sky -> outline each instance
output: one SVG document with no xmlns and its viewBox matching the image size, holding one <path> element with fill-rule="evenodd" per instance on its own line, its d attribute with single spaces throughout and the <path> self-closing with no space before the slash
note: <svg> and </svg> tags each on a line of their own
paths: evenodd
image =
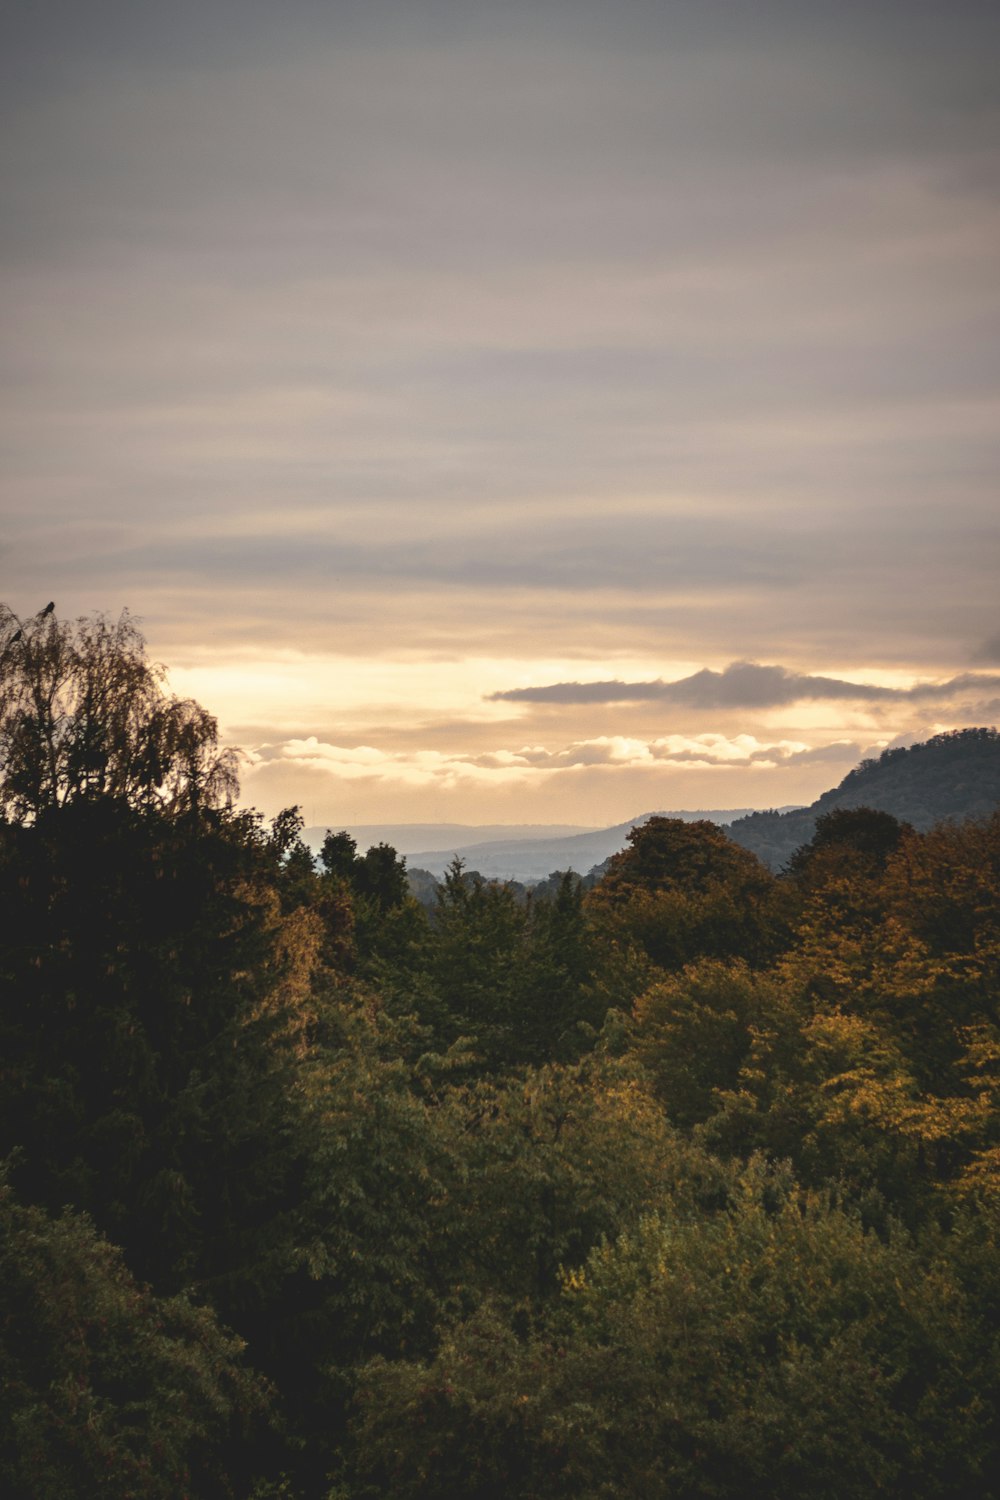
<svg viewBox="0 0 1000 1500">
<path fill-rule="evenodd" d="M 420 821 L 611 824 L 653 809 L 771 806 L 811 800 L 867 754 L 956 726 L 1000 723 L 1000 92 L 996 87 L 1000 8 L 977 0 L 753 0 L 492 1 L 180 0 L 155 8 L 124 0 L 7 0 L 0 71 L 0 382 L 0 597 L 22 616 L 55 598 L 60 618 L 130 609 L 175 692 L 199 699 L 243 753 L 243 798 L 268 814 L 296 802 L 309 825 Z"/>
</svg>

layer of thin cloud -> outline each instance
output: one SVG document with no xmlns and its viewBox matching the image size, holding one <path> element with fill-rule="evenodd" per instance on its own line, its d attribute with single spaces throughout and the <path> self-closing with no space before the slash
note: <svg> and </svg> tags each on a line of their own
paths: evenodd
<svg viewBox="0 0 1000 1500">
<path fill-rule="evenodd" d="M 490 701 L 562 705 L 637 703 L 651 701 L 707 710 L 770 709 L 808 701 L 824 700 L 877 703 L 886 702 L 950 700 L 972 693 L 988 692 L 1000 687 L 1000 676 L 966 673 L 943 682 L 918 683 L 905 689 L 795 672 L 783 667 L 736 661 L 720 671 L 705 669 L 675 681 L 622 682 L 564 682 L 502 690 L 489 695 Z"/>
<path fill-rule="evenodd" d="M 764 742 L 747 733 L 732 737 L 713 733 L 694 736 L 670 735 L 649 739 L 620 736 L 601 736 L 555 748 L 536 745 L 467 754 L 431 750 L 385 751 L 365 744 L 350 746 L 330 744 L 313 736 L 260 746 L 246 754 L 247 768 L 245 778 L 250 789 L 263 768 L 307 769 L 345 780 L 392 781 L 415 787 L 462 782 L 524 782 L 548 774 L 583 768 L 646 769 L 656 766 L 740 769 L 830 761 L 854 761 L 860 757 L 860 748 L 854 741 L 841 741 L 813 748 L 795 740 Z"/>
</svg>

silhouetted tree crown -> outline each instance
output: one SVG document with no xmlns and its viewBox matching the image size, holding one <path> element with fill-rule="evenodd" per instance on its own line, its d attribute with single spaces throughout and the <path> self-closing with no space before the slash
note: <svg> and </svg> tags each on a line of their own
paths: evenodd
<svg viewBox="0 0 1000 1500">
<path fill-rule="evenodd" d="M 798 878 L 814 881 L 853 861 L 855 865 L 881 872 L 907 830 L 907 826 L 888 813 L 865 807 L 836 809 L 817 818 L 815 831 L 810 842 L 798 850 L 789 863 L 789 873 Z"/>
<path fill-rule="evenodd" d="M 732 842 L 724 830 L 709 820 L 692 821 L 655 816 L 631 830 L 628 835 L 629 847 L 611 858 L 601 887 L 605 896 L 637 888 L 649 890 L 680 889 L 689 894 L 703 894 L 718 883 L 753 883 L 769 885 L 769 878 L 755 857 Z"/>
<path fill-rule="evenodd" d="M 235 751 L 219 749 L 216 719 L 194 702 L 165 693 L 162 670 L 147 660 L 144 638 L 126 610 L 113 622 L 102 614 L 63 623 L 52 612 L 22 623 L 6 605 L 0 605 L 0 809 L 17 822 L 35 818 L 45 811 L 97 796 L 121 798 L 134 807 L 158 807 L 173 811 L 231 803 L 237 789 Z"/>
</svg>

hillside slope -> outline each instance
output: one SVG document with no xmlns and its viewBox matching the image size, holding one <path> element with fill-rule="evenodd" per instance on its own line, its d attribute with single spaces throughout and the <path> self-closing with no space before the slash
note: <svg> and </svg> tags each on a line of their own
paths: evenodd
<svg viewBox="0 0 1000 1500">
<path fill-rule="evenodd" d="M 838 809 L 865 806 L 886 812 L 922 831 L 945 819 L 958 821 L 991 813 L 1000 803 L 1000 736 L 995 729 L 971 728 L 941 734 L 915 746 L 885 750 L 877 760 L 865 760 L 836 787 L 822 794 L 811 806 L 787 812 L 756 812 L 731 823 L 728 835 L 776 870 L 783 868 L 796 850 L 811 839 L 818 816 Z"/>
</svg>

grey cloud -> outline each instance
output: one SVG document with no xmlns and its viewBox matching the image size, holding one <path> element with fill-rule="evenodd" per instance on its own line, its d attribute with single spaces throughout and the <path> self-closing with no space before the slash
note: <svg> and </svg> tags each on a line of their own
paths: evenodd
<svg viewBox="0 0 1000 1500">
<path fill-rule="evenodd" d="M 992 665 L 1000 665 L 1000 631 L 982 643 L 974 652 L 972 659 L 977 662 Z"/>
<path fill-rule="evenodd" d="M 101 564 L 109 578 L 130 577 L 150 582 L 159 577 L 201 579 L 206 586 L 231 580 L 265 588 L 274 580 L 351 589 L 392 582 L 407 587 L 456 587 L 577 593 L 608 588 L 664 600 L 674 593 L 688 600 L 700 593 L 731 603 L 742 594 L 764 601 L 803 590 L 853 590 L 855 608 L 885 609 L 887 595 L 935 551 L 933 583 L 944 590 L 993 567 L 990 549 L 980 538 L 955 531 L 947 514 L 912 517 L 905 531 L 891 510 L 867 524 L 865 554 L 858 556 L 856 535 L 849 529 L 818 546 L 812 523 L 777 527 L 781 511 L 766 526 L 757 515 L 734 513 L 729 506 L 679 515 L 670 503 L 581 507 L 513 505 L 509 497 L 493 494 L 494 505 L 424 503 L 419 493 L 396 495 L 383 505 L 367 496 L 352 509 L 345 495 L 323 503 L 319 478 L 310 483 L 310 503 L 281 523 L 279 512 L 260 527 L 216 526 L 196 512 L 197 489 L 190 500 L 193 515 L 137 520 L 119 533 L 96 526 L 89 537 L 78 534 L 74 563 Z M 699 694 L 746 692 L 751 679 L 768 693 L 793 694 L 781 669 L 749 665 L 745 684 L 735 663 L 718 686 L 711 674 L 695 687 Z M 44 518 L 30 517 L 22 526 L 44 525 Z M 913 609 L 927 608 L 926 590 Z M 243 483 L 251 484 L 251 464 Z"/>
<path fill-rule="evenodd" d="M 832 700 L 875 703 L 953 698 L 970 690 L 982 690 L 1000 686 L 1000 678 L 967 673 L 943 683 L 919 684 L 908 690 L 887 688 L 817 675 L 798 674 L 780 666 L 769 666 L 748 662 L 734 662 L 721 672 L 705 669 L 677 681 L 564 683 L 504 690 L 490 695 L 490 700 L 549 704 L 628 703 L 652 701 L 705 710 L 767 709 L 810 700 Z"/>
<path fill-rule="evenodd" d="M 816 763 L 839 762 L 858 763 L 863 757 L 861 747 L 853 741 L 837 741 L 827 745 L 790 753 L 784 759 L 784 765 L 804 765 Z"/>
<path fill-rule="evenodd" d="M 445 46 L 420 46 L 391 24 L 358 27 L 350 6 L 299 5 L 281 6 L 279 20 L 254 9 L 229 28 L 204 22 L 219 6 L 162 8 L 171 18 L 130 24 L 112 7 L 104 50 L 77 33 L 74 54 L 105 65 L 14 116 L 6 225 L 29 253 L 78 259 L 89 243 L 114 256 L 155 245 L 197 257 L 198 270 L 228 251 L 227 276 L 263 270 L 267 280 L 337 267 L 436 264 L 482 270 L 499 262 L 579 262 L 582 252 L 614 255 L 626 271 L 685 257 L 697 265 L 729 245 L 772 257 L 777 243 L 809 241 L 814 257 L 848 238 L 880 232 L 864 197 L 856 206 L 868 222 L 840 212 L 817 219 L 817 185 L 806 165 L 842 188 L 845 166 L 980 154 L 990 94 L 974 82 L 989 54 L 905 45 L 920 30 L 909 23 L 890 49 L 872 51 L 872 29 L 860 15 L 823 38 L 822 5 L 805 7 L 811 24 L 796 36 L 787 7 L 754 6 L 753 25 L 706 20 L 703 7 L 673 5 L 654 48 L 621 42 L 644 33 L 656 6 L 617 6 L 609 37 L 566 36 L 566 10 L 550 7 L 564 25 L 538 41 L 530 6 L 491 39 L 487 11 L 452 28 Z M 429 20 L 442 8 L 416 3 L 408 11 Z M 254 34 L 267 44 L 247 55 Z"/>
<path fill-rule="evenodd" d="M 584 704 L 630 702 L 661 698 L 666 685 L 660 681 L 641 683 L 628 683 L 615 680 L 584 683 L 572 682 L 504 690 L 488 695 L 488 701 L 504 701 L 555 704 Z"/>
<path fill-rule="evenodd" d="M 891 68 L 912 71 L 922 65 L 932 80 L 936 64 L 939 91 L 955 70 L 956 52 L 966 71 L 976 41 L 984 48 L 998 33 L 996 9 L 988 0 L 955 0 L 947 9 L 911 0 L 882 0 L 876 7 L 862 0 L 842 0 L 835 8 L 820 0 L 757 0 L 751 9 L 741 0 L 715 0 L 710 8 L 699 0 L 623 0 L 611 10 L 599 0 L 507 0 L 501 9 L 485 0 L 345 0 L 286 0 L 279 8 L 266 0 L 176 0 L 170 7 L 137 7 L 132 0 L 92 0 L 84 9 L 73 0 L 47 0 L 43 6 L 19 0 L 11 8 L 6 27 L 7 48 L 33 81 L 79 59 L 172 69 L 184 62 L 215 63 L 241 56 L 312 47 L 328 42 L 444 47 L 455 42 L 493 46 L 519 33 L 536 46 L 547 41 L 565 47 L 580 43 L 610 57 L 625 49 L 695 51 L 721 47 L 766 52 L 862 52 Z"/>
<path fill-rule="evenodd" d="M 737 662 L 720 672 L 705 669 L 678 681 L 566 683 L 506 690 L 490 695 L 493 701 L 565 704 L 653 701 L 708 709 L 769 708 L 808 698 L 880 699 L 886 696 L 880 689 L 830 678 L 802 676 L 780 667 Z"/>
<path fill-rule="evenodd" d="M 941 683 L 919 683 L 903 695 L 917 702 L 930 702 L 941 699 L 952 699 L 962 695 L 979 691 L 988 691 L 1000 686 L 1000 676 L 988 674 L 966 673 Z"/>
<path fill-rule="evenodd" d="M 254 747 L 254 755 L 257 761 L 264 763 L 281 760 L 284 755 L 286 741 L 256 743 Z"/>
<path fill-rule="evenodd" d="M 148 620 L 156 654 L 173 661 L 183 641 L 225 643 L 263 637 L 304 651 L 340 649 L 349 641 L 360 651 L 446 646 L 490 655 L 559 650 L 606 659 L 609 645 L 647 658 L 710 655 L 725 660 L 735 640 L 759 661 L 776 661 L 791 639 L 803 659 L 907 666 L 942 677 L 962 655 L 988 607 L 995 568 L 990 546 L 940 511 L 907 520 L 888 512 L 865 523 L 865 551 L 858 552 L 854 520 L 819 536 L 806 515 L 798 526 L 762 510 L 752 515 L 708 507 L 704 516 L 676 514 L 668 504 L 574 516 L 571 506 L 514 504 L 501 490 L 487 515 L 473 504 L 425 502 L 417 489 L 405 499 L 357 499 L 347 510 L 316 495 L 310 508 L 275 518 L 255 536 L 221 524 L 221 512 L 266 486 L 266 475 L 215 488 L 205 475 L 186 487 L 182 470 L 132 476 L 127 514 L 118 521 L 104 491 L 89 473 L 77 517 L 48 509 L 36 475 L 25 475 L 7 524 L 8 570 L 29 592 L 57 593 L 67 613 L 128 605 Z M 579 702 L 621 700 L 621 687 L 571 683 L 565 695 Z M 642 684 L 646 704 L 661 702 L 657 682 Z M 538 695 L 556 701 L 550 683 Z"/>
<path fill-rule="evenodd" d="M 330 588 L 361 588 L 370 584 L 396 582 L 411 586 L 568 590 L 622 587 L 667 589 L 706 586 L 781 588 L 791 584 L 789 560 L 780 566 L 766 541 L 746 531 L 740 549 L 722 557 L 698 528 L 656 517 L 638 520 L 623 533 L 619 522 L 610 517 L 582 518 L 568 527 L 561 521 L 539 523 L 522 535 L 515 526 L 493 525 L 481 534 L 450 536 L 442 525 L 422 536 L 420 523 L 401 519 L 402 539 L 390 540 L 380 531 L 368 541 L 339 539 L 335 518 L 323 529 L 306 526 L 300 534 L 276 532 L 255 537 L 160 534 L 153 542 L 127 543 L 115 551 L 115 572 L 148 579 L 159 573 L 249 584 L 279 578 Z"/>
</svg>

